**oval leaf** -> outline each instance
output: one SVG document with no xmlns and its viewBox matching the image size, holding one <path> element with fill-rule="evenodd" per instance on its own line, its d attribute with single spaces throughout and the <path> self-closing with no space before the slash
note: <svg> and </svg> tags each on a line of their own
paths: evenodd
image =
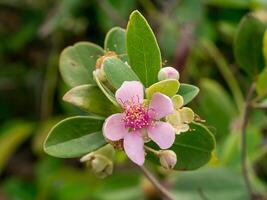
<svg viewBox="0 0 267 200">
<path fill-rule="evenodd" d="M 130 19 L 127 26 L 126 37 L 126 44 L 128 57 L 130 65 L 135 73 L 136 73 L 146 88 L 158 81 L 157 80 L 158 71 L 159 71 L 161 67 L 161 56 L 159 48 L 155 37 L 152 30 L 146 20 L 138 11 L 135 11 L 130 15 Z"/>
<path fill-rule="evenodd" d="M 180 84 L 178 80 L 174 79 L 168 79 L 156 83 L 152 85 L 148 88 L 146 90 L 146 95 L 147 99 L 151 99 L 154 93 L 159 92 L 164 94 L 170 97 L 173 97 L 177 92 L 179 88 Z"/>
<path fill-rule="evenodd" d="M 99 57 L 103 55 L 104 53 L 103 49 L 97 45 L 87 42 L 81 42 L 74 44 L 74 46 L 71 46 L 64 49 L 60 56 L 60 61 L 59 65 L 61 74 L 66 84 L 67 84 L 71 87 L 74 87 L 80 85 L 86 84 L 90 84 L 94 83 L 92 74 L 95 67 L 96 61 Z"/>
<path fill-rule="evenodd" d="M 65 119 L 54 126 L 50 132 L 44 144 L 44 148 L 45 152 L 52 156 L 63 158 L 79 157 L 84 155 L 99 148 L 105 144 L 106 142 L 101 131 L 104 120 L 101 118 L 89 116 L 76 116 L 78 117 L 73 117 Z"/>
<path fill-rule="evenodd" d="M 103 68 L 105 72 L 106 77 L 109 82 L 113 87 L 117 89 L 121 86 L 124 81 L 140 81 L 136 74 L 134 72 L 130 67 L 130 66 L 126 64 L 119 59 L 115 57 L 108 57 L 110 58 L 106 58 L 103 63 Z"/>
<path fill-rule="evenodd" d="M 82 85 L 73 88 L 66 93 L 63 98 L 63 100 L 81 108 L 82 109 L 91 113 L 97 114 L 103 116 L 109 116 L 109 115 L 118 111 L 116 108 L 102 92 L 97 86 L 91 85 Z"/>
<path fill-rule="evenodd" d="M 209 161 L 212 155 L 212 152 L 215 147 L 215 141 L 214 137 L 210 131 L 203 125 L 198 123 L 191 123 L 190 126 L 190 131 L 183 133 L 180 134 L 176 136 L 175 142 L 171 148 L 177 155 L 177 163 L 175 167 L 176 170 L 194 170 L 201 167 Z"/>
<path fill-rule="evenodd" d="M 266 26 L 259 20 L 250 14 L 243 17 L 243 18 L 240 23 L 235 37 L 234 46 L 234 54 L 237 61 L 240 67 L 248 74 L 252 76 L 254 76 L 258 74 L 264 66 L 264 62 L 262 50 L 263 48 L 263 37 Z"/>
<path fill-rule="evenodd" d="M 98 86 L 106 97 L 110 100 L 109 101 L 113 103 L 113 105 L 117 106 L 115 107 L 120 107 L 118 103 L 116 101 L 115 96 L 110 90 L 110 89 L 105 86 L 99 79 L 94 70 L 93 75 L 94 79 L 96 82 Z"/>
<path fill-rule="evenodd" d="M 123 29 L 119 27 L 115 27 L 111 29 L 110 29 L 106 36 L 104 44 L 104 47 L 106 51 L 113 51 L 124 61 L 128 61 L 127 57 L 126 48 L 126 36 L 125 29 Z"/>
<path fill-rule="evenodd" d="M 211 80 L 207 79 L 203 79 L 201 82 L 201 92 L 199 100 L 199 110 L 201 117 L 203 117 L 207 122 L 207 123 L 212 125 L 215 129 L 215 135 L 217 139 L 220 139 L 225 136 L 229 134 L 232 121 L 233 120 L 237 117 L 238 112 L 232 100 L 227 92 L 218 82 Z M 216 113 L 221 113 L 217 116 Z"/>
<path fill-rule="evenodd" d="M 199 92 L 199 88 L 193 85 L 181 83 L 178 93 L 178 94 L 182 96 L 184 100 L 184 105 L 188 104 L 190 102 L 196 97 Z"/>
</svg>

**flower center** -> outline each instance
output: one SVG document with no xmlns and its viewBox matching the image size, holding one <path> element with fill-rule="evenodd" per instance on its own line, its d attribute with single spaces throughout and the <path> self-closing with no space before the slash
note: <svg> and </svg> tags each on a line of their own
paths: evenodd
<svg viewBox="0 0 267 200">
<path fill-rule="evenodd" d="M 147 127 L 151 124 L 152 120 L 148 113 L 148 111 L 144 106 L 143 104 L 137 104 L 129 103 L 123 108 L 125 109 L 124 114 L 123 121 L 125 122 L 125 126 L 134 130 L 134 131 L 140 129 Z"/>
</svg>

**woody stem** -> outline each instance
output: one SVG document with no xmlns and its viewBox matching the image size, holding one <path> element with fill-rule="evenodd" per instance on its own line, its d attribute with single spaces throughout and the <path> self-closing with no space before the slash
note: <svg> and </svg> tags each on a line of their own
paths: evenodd
<svg viewBox="0 0 267 200">
<path fill-rule="evenodd" d="M 144 166 L 140 166 L 141 171 L 142 171 L 147 178 L 154 186 L 165 198 L 167 200 L 175 200 L 171 193 L 162 185 L 148 169 Z"/>
</svg>

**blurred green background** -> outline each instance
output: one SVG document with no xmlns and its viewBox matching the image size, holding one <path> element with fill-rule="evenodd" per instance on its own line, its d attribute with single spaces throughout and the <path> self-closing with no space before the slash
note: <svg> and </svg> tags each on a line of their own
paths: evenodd
<svg viewBox="0 0 267 200">
<path fill-rule="evenodd" d="M 147 163 L 178 199 L 187 200 L 209 199 L 224 200 L 243 200 L 248 198 L 241 173 L 240 156 L 240 106 L 251 80 L 237 66 L 233 53 L 233 43 L 238 24 L 246 13 L 267 8 L 267 0 L 118 0 L 38 0 L 0 0 L 0 200 L 47 200 L 128 200 L 161 199 L 159 195 L 138 169 L 134 167 L 121 155 L 117 156 L 115 171 L 113 175 L 103 180 L 97 178 L 81 165 L 78 159 L 55 159 L 45 154 L 42 149 L 43 142 L 49 130 L 56 122 L 65 117 L 84 113 L 61 100 L 67 88 L 62 81 L 58 71 L 58 61 L 60 53 L 65 47 L 79 41 L 89 41 L 103 46 L 104 37 L 107 31 L 114 26 L 125 27 L 130 13 L 137 8 L 146 17 L 153 29 L 158 40 L 165 66 L 174 66 L 179 70 L 182 82 L 196 84 L 201 90 L 197 99 L 190 105 L 194 110 L 206 123 L 217 139 L 217 149 L 211 162 L 196 172 L 167 172 L 151 164 Z M 249 168 L 255 191 L 264 194 L 267 190 L 267 117 L 266 112 L 258 110 L 253 112 L 248 128 L 248 150 Z"/>
</svg>

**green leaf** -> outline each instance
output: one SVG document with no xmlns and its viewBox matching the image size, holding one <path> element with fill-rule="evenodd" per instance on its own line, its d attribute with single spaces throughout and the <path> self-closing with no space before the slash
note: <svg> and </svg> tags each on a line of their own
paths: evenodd
<svg viewBox="0 0 267 200">
<path fill-rule="evenodd" d="M 127 26 L 126 37 L 126 44 L 129 62 L 133 70 L 138 76 L 146 88 L 158 81 L 157 80 L 157 74 L 161 67 L 161 54 L 155 37 L 152 30 L 146 20 L 138 11 L 134 11 L 130 16 L 130 19 Z"/>
<path fill-rule="evenodd" d="M 181 199 L 186 200 L 200 200 L 204 199 L 223 200 L 227 199 L 236 200 L 248 200 L 249 198 L 244 181 L 243 181 L 241 173 L 231 169 L 227 168 L 205 168 L 192 172 L 180 173 L 172 179 L 174 180 L 172 193 Z"/>
<path fill-rule="evenodd" d="M 151 99 L 154 93 L 159 92 L 164 94 L 170 97 L 173 97 L 177 92 L 179 88 L 180 84 L 178 80 L 174 79 L 167 79 L 156 83 L 152 85 L 148 88 L 146 90 L 146 95 L 147 99 Z"/>
<path fill-rule="evenodd" d="M 134 72 L 130 67 L 130 66 L 126 64 L 119 59 L 115 57 L 109 57 L 105 59 L 103 63 L 103 67 L 106 77 L 108 81 L 113 87 L 117 89 L 121 86 L 124 81 L 140 81 L 136 74 Z"/>
<path fill-rule="evenodd" d="M 193 85 L 181 83 L 180 86 L 178 93 L 178 94 L 182 96 L 184 100 L 184 105 L 188 104 L 191 101 L 196 97 L 199 92 L 199 88 Z"/>
<path fill-rule="evenodd" d="M 234 43 L 234 54 L 238 64 L 246 73 L 252 76 L 256 75 L 263 69 L 264 65 L 263 52 L 262 54 L 263 44 L 263 35 L 266 28 L 266 26 L 259 20 L 251 14 L 248 14 L 242 19 L 238 27 L 237 34 L 236 32 Z"/>
<path fill-rule="evenodd" d="M 206 120 L 207 124 L 211 125 L 215 130 L 215 135 L 218 140 L 225 136 L 229 134 L 231 125 L 233 121 L 237 116 L 238 111 L 229 95 L 219 83 L 215 81 L 207 79 L 203 79 L 201 82 L 201 91 L 199 101 L 199 113 L 202 118 Z"/>
<path fill-rule="evenodd" d="M 263 71 L 259 74 L 256 85 L 256 89 L 259 97 L 265 97 L 263 96 L 267 95 L 267 67 L 265 67 Z"/>
<path fill-rule="evenodd" d="M 263 54 L 265 62 L 265 66 L 267 66 L 267 28 L 265 32 L 264 31 L 263 44 Z"/>
<path fill-rule="evenodd" d="M 27 122 L 19 121 L 10 121 L 2 127 L 1 126 L 0 135 L 0 175 L 7 162 L 9 159 L 18 148 L 31 134 L 33 130 L 33 124 Z"/>
<path fill-rule="evenodd" d="M 91 113 L 96 114 L 103 116 L 108 116 L 118 111 L 117 109 L 102 92 L 99 88 L 99 87 L 92 85 L 82 85 L 73 88 L 66 93 L 63 98 L 63 100 L 81 108 L 82 109 Z"/>
<path fill-rule="evenodd" d="M 89 116 L 79 116 L 75 117 L 68 118 L 60 122 L 53 127 L 48 136 L 44 144 L 44 148 L 45 152 L 52 156 L 56 157 L 65 158 L 77 157 L 82 156 L 103 146 L 106 142 L 102 134 L 102 127 L 104 120 L 101 118 Z"/>
<path fill-rule="evenodd" d="M 117 102 L 113 93 L 101 82 L 95 72 L 94 70 L 93 75 L 93 76 L 98 86 L 106 97 L 111 101 L 109 102 L 112 102 L 116 107 L 120 107 L 120 106 Z"/>
<path fill-rule="evenodd" d="M 119 27 L 115 27 L 111 29 L 110 29 L 106 36 L 104 44 L 104 47 L 106 51 L 113 51 L 124 61 L 128 61 L 127 57 L 126 48 L 126 36 L 125 29 L 123 29 Z"/>
<path fill-rule="evenodd" d="M 177 155 L 177 163 L 174 169 L 177 170 L 194 170 L 202 166 L 207 163 L 210 159 L 211 158 L 211 154 L 215 147 L 215 141 L 214 137 L 210 131 L 203 125 L 198 123 L 191 123 L 190 126 L 190 131 L 176 135 L 176 138 L 174 143 L 172 147 L 171 148 Z"/>
<path fill-rule="evenodd" d="M 60 59 L 59 65 L 61 74 L 66 84 L 67 84 L 71 87 L 74 87 L 80 85 L 86 84 L 90 84 L 94 83 L 92 74 L 95 67 L 96 61 L 99 57 L 103 55 L 104 53 L 103 49 L 97 45 L 87 42 L 78 42 L 72 46 L 65 48 L 61 54 Z"/>
</svg>

